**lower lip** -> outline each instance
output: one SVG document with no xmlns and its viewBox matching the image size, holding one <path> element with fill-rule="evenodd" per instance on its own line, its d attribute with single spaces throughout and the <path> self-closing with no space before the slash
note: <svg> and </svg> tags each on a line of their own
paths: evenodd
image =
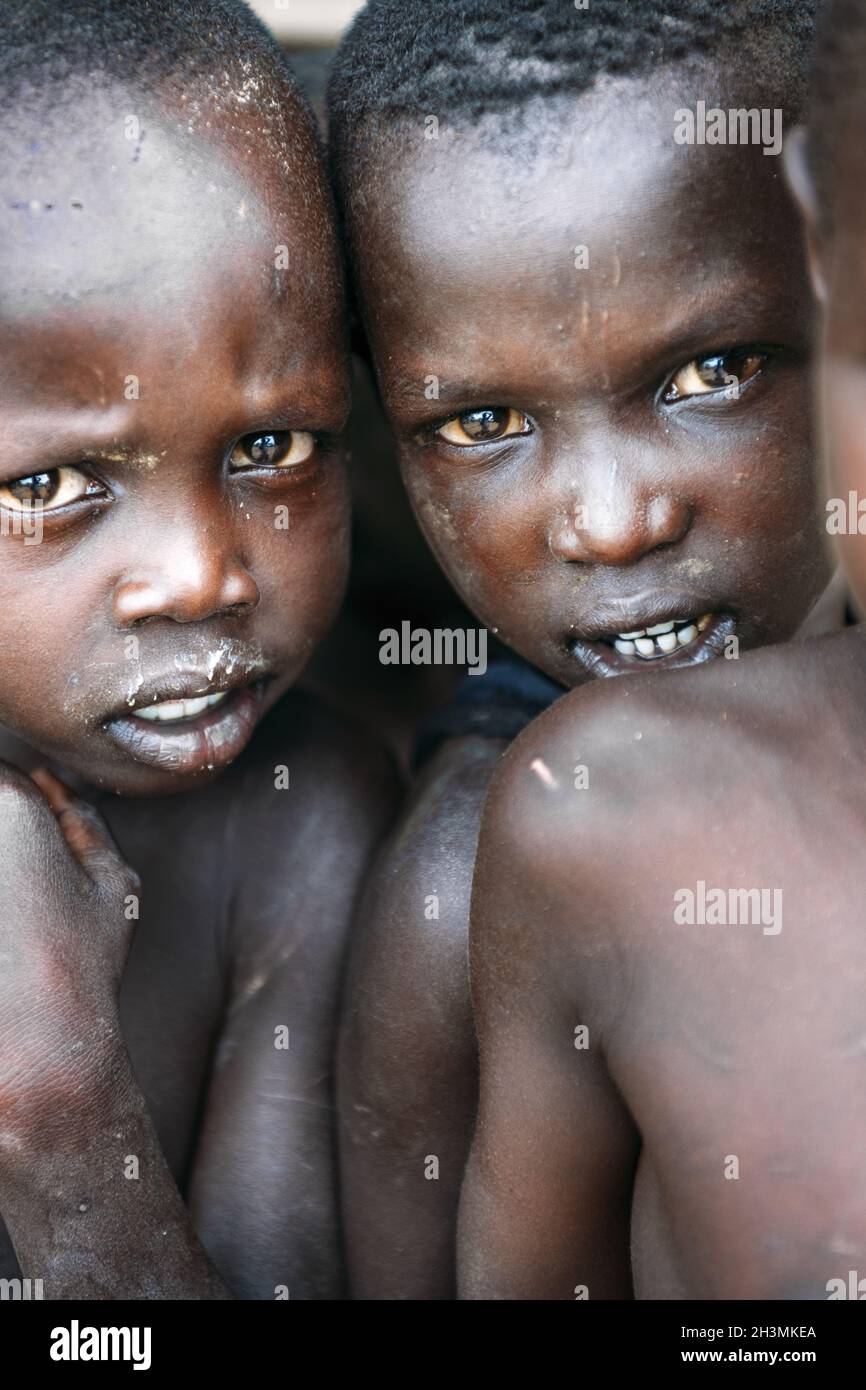
<svg viewBox="0 0 866 1390">
<path fill-rule="evenodd" d="M 106 733 L 133 761 L 176 774 L 195 774 L 224 768 L 237 758 L 246 746 L 256 726 L 261 700 L 261 685 L 235 690 L 221 702 L 192 719 L 170 723 L 150 721 L 133 715 L 119 717 L 104 726 Z"/>
<path fill-rule="evenodd" d="M 690 643 L 669 654 L 651 658 L 644 658 L 622 654 L 606 642 L 596 641 L 572 640 L 569 646 L 570 653 L 592 677 L 607 677 L 634 674 L 654 670 L 679 669 L 707 662 L 723 655 L 726 643 L 736 630 L 736 620 L 730 614 L 715 614 L 703 631 Z"/>
</svg>

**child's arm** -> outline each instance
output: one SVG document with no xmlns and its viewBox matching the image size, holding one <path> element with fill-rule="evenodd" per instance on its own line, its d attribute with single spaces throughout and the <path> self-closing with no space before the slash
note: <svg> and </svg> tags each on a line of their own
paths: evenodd
<svg viewBox="0 0 866 1390">
<path fill-rule="evenodd" d="M 467 969 L 469 903 L 473 864 L 483 798 L 501 745 L 474 739 L 450 744 L 429 763 L 398 828 L 376 865 L 363 904 L 345 1000 L 338 1071 L 342 1190 L 351 1288 L 356 1297 L 371 1299 L 446 1299 L 455 1297 L 455 1242 L 458 1199 L 474 1121 L 477 1095 L 477 1059 Z"/>
<path fill-rule="evenodd" d="M 326 1297 L 341 1293 L 334 1143 L 332 1064 L 340 967 L 353 905 L 367 860 L 391 810 L 395 788 L 390 769 L 348 737 L 325 746 L 304 726 L 304 753 L 291 758 L 293 802 L 275 790 L 272 761 L 248 768 L 244 790 L 222 782 L 230 799 L 226 856 L 237 864 L 225 1014 L 215 1042 L 214 1059 L 191 1171 L 188 1212 L 162 1153 L 120 1033 L 115 1000 L 131 931 L 121 909 L 133 882 L 95 811 L 77 801 L 80 817 L 100 839 L 88 869 L 108 886 L 86 896 L 81 879 L 71 874 L 57 822 L 35 790 L 24 796 L 41 804 L 43 821 L 33 863 L 67 886 L 64 910 L 47 910 L 39 899 L 30 953 L 37 961 L 52 922 L 62 930 L 48 982 L 62 981 L 61 1003 L 75 984 L 60 1032 L 53 1025 L 57 1007 L 27 1014 L 32 1064 L 19 1084 L 20 1102 L 10 1123 L 2 1047 L 21 1035 L 0 991 L 0 1111 L 8 1149 L 0 1149 L 0 1207 L 25 1276 L 43 1278 L 46 1298 L 175 1299 Z M 0 815 L 4 841 L 34 843 L 28 807 L 24 820 Z M 123 939 L 109 963 L 94 950 L 120 914 Z M 46 1062 L 57 1056 L 64 1064 L 46 1072 Z M 11 847 L 0 863 L 14 860 Z"/>
<path fill-rule="evenodd" d="M 47 773 L 34 774 L 44 795 L 22 774 L 3 766 L 0 787 L 0 890 L 6 910 L 0 917 L 0 1205 L 24 1277 L 42 1278 L 46 1299 L 231 1298 L 200 1244 L 163 1156 L 121 1037 L 117 1013 L 117 992 L 131 936 L 131 922 L 125 910 L 139 886 L 96 813 Z"/>
<path fill-rule="evenodd" d="M 484 817 L 473 892 L 470 964 L 480 1050 L 481 1088 L 479 1115 L 461 1203 L 458 1247 L 459 1291 L 463 1298 L 531 1299 L 630 1298 L 629 1229 L 632 1188 L 638 1145 L 635 1129 L 608 1074 L 600 1037 L 576 1031 L 587 1022 L 577 999 L 589 993 L 573 934 L 581 913 L 591 912 L 577 885 L 558 882 L 555 826 L 538 816 L 536 792 L 526 795 L 528 759 L 516 754 L 497 776 Z"/>
</svg>

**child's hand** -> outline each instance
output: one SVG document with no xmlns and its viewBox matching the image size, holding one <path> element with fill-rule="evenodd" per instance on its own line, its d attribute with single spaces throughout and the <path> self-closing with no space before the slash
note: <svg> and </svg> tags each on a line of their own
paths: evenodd
<svg viewBox="0 0 866 1390">
<path fill-rule="evenodd" d="M 138 894 L 138 878 L 122 859 L 98 813 L 46 770 L 34 772 L 32 779 L 5 764 L 0 764 L 0 1129 L 15 1136 L 19 1121 L 27 1127 L 48 1109 L 71 1119 L 79 1100 L 86 1105 L 95 1081 L 106 1081 L 123 1049 L 117 1018 L 117 994 L 132 934 L 133 896 Z"/>
</svg>

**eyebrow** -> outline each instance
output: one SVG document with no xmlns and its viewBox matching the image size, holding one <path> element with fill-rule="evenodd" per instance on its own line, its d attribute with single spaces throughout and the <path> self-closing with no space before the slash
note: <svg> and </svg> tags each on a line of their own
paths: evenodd
<svg viewBox="0 0 866 1390">
<path fill-rule="evenodd" d="M 18 456 L 27 453 L 22 465 L 30 467 L 35 455 L 43 459 L 43 468 L 58 467 L 75 461 L 110 463 L 150 474 L 168 453 L 168 448 L 148 448 L 128 441 L 138 428 L 135 415 L 125 402 L 116 402 L 107 408 L 88 405 L 23 403 L 17 410 L 11 405 L 0 418 L 0 439 L 6 443 L 0 471 L 3 477 L 18 477 Z M 289 381 L 277 389 L 272 386 L 252 397 L 231 403 L 238 408 L 234 419 L 220 418 L 213 426 L 228 441 L 260 429 L 318 429 L 336 434 L 342 429 L 349 406 L 348 393 L 341 397 L 337 408 L 341 415 L 325 422 L 312 417 L 323 391 L 303 394 L 299 385 Z M 15 440 L 26 435 L 26 443 L 18 449 Z M 298 397 L 293 404 L 289 403 L 290 390 Z"/>
<path fill-rule="evenodd" d="M 2 470 L 7 476 L 16 456 L 15 437 L 26 430 L 26 451 L 28 455 L 44 455 L 46 462 L 56 459 L 61 463 L 73 455 L 107 458 L 114 454 L 118 460 L 139 451 L 116 441 L 129 429 L 129 418 L 124 406 L 118 403 L 106 410 L 85 407 L 77 409 L 66 406 L 25 405 L 18 413 L 11 406 L 4 411 L 4 428 L 0 430 L 0 436 L 6 435 L 7 444 Z"/>
<path fill-rule="evenodd" d="M 797 303 L 783 285 L 768 286 L 755 278 L 743 285 L 737 284 L 732 271 L 687 299 L 681 297 L 670 320 L 664 321 L 661 332 L 653 332 L 652 323 L 636 325 L 635 332 L 642 332 L 642 347 L 631 366 L 644 362 L 647 377 L 682 358 L 683 365 L 695 352 L 728 349 L 751 340 L 773 342 L 776 336 L 788 336 L 799 327 L 806 334 L 811 305 L 804 299 L 801 311 L 791 307 Z M 401 369 L 391 380 L 389 391 L 391 408 L 410 410 L 418 420 L 432 420 L 447 413 L 449 407 L 471 404 L 498 403 L 504 389 L 513 394 L 536 389 L 531 377 L 524 376 L 525 386 L 514 376 L 492 380 L 470 375 L 448 379 L 444 370 L 458 364 L 444 357 L 439 364 L 431 352 L 417 374 Z M 431 374 L 439 376 L 436 398 L 425 399 L 425 383 Z M 760 325 L 754 320 L 773 317 L 774 322 Z"/>
</svg>

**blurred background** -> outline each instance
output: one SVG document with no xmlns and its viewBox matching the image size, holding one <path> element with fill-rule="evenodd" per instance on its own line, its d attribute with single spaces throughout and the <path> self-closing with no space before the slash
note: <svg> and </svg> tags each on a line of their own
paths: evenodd
<svg viewBox="0 0 866 1390">
<path fill-rule="evenodd" d="M 268 25 L 288 54 L 295 70 L 318 114 L 322 114 L 328 60 L 341 35 L 363 4 L 363 0 L 248 0 L 256 14 Z"/>
<path fill-rule="evenodd" d="M 325 47 L 333 45 L 356 11 L 361 8 L 363 0 L 252 0 L 252 8 L 286 47 Z"/>
</svg>

